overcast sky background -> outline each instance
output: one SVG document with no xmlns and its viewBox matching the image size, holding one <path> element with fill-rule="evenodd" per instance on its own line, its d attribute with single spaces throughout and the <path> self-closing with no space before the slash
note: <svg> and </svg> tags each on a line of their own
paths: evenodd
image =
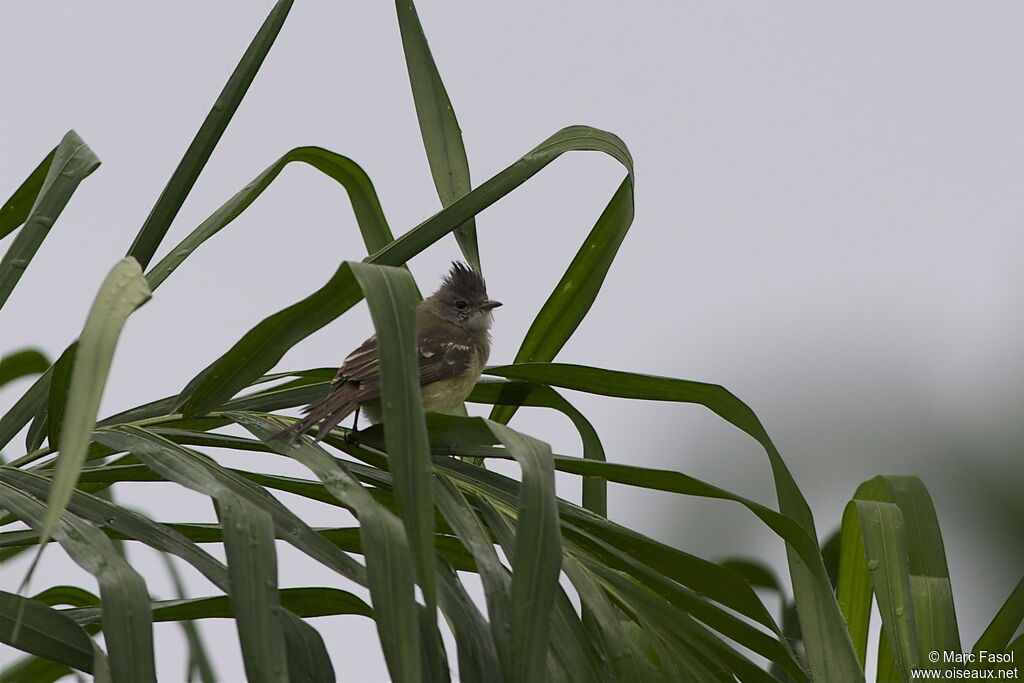
<svg viewBox="0 0 1024 683">
<path fill-rule="evenodd" d="M 622 136 L 636 161 L 636 218 L 595 307 L 558 360 L 723 384 L 760 416 L 810 501 L 822 536 L 832 531 L 857 484 L 877 474 L 917 474 L 929 485 L 943 526 L 964 646 L 969 648 L 1020 576 L 1024 555 L 1021 531 L 1024 287 L 1024 6 L 1015 2 L 858 3 L 855 9 L 792 3 L 701 3 L 525 2 L 508 5 L 452 0 L 419 4 L 422 22 L 462 127 L 475 183 L 484 181 L 563 126 L 582 122 Z M 71 127 L 105 162 L 77 191 L 0 316 L 0 354 L 33 345 L 55 357 L 78 333 L 101 280 L 129 245 L 272 2 L 154 4 L 120 3 L 5 3 L 1 13 L 0 193 L 6 198 Z M 393 7 L 389 2 L 299 2 L 157 256 L 161 256 L 229 197 L 292 147 L 317 144 L 357 160 L 372 178 L 394 232 L 403 233 L 439 209 L 419 137 Z M 297 164 L 287 169 L 249 210 L 186 262 L 127 324 L 100 413 L 106 414 L 172 393 L 262 319 L 320 287 L 340 262 L 366 256 L 344 191 L 329 178 Z M 492 364 L 510 362 L 527 327 L 623 176 L 620 165 L 597 153 L 565 156 L 478 218 L 482 257 L 492 297 L 499 299 Z M 773 505 L 768 461 L 753 441 L 699 407 L 572 397 L 599 427 L 611 461 L 675 469 Z M 734 505 L 611 488 L 610 517 L 710 560 L 744 554 L 772 562 L 785 574 L 783 545 Z M 386 680 L 375 633 L 367 619 L 318 619 L 339 673 L 353 680 Z M 280 368 L 334 366 L 369 333 L 363 305 L 291 350 Z M 138 483 L 119 497 L 165 521 L 211 521 L 213 513 L 205 498 Z M 513 425 L 547 440 L 560 452 L 578 452 L 577 440 L 564 418 L 523 410 Z M 337 576 L 282 547 L 282 585 L 338 585 Z M 450 237 L 410 262 L 422 289 L 432 291 L 457 249 Z M 181 679 L 184 662 L 176 627 L 157 624 L 161 680 Z M 53 549 L 33 588 L 63 582 L 95 585 Z M 161 562 L 131 549 L 156 596 L 172 598 Z M 218 671 L 226 681 L 241 678 L 241 661 L 233 645 L 217 650 Z M 313 524 L 340 524 L 335 508 L 301 509 Z M 234 639 L 231 623 L 208 621 L 202 627 L 211 637 Z M 10 564 L 0 589 L 17 590 L 24 564 Z M 4 411 L 28 385 L 24 381 L 0 393 Z M 189 576 L 196 595 L 215 592 L 204 580 Z M 574 479 L 564 479 L 562 496 L 579 499 Z M 0 666 L 19 656 L 4 648 Z"/>
</svg>

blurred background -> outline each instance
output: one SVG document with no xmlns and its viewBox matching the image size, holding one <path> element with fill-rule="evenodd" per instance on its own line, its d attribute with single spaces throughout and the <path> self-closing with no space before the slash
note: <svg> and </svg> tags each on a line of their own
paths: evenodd
<svg viewBox="0 0 1024 683">
<path fill-rule="evenodd" d="M 590 315 L 557 360 L 722 384 L 753 407 L 812 505 L 820 537 L 833 532 L 856 485 L 878 474 L 916 474 L 930 487 L 943 529 L 964 646 L 969 648 L 1019 579 L 1024 562 L 1022 486 L 1024 287 L 1024 6 L 1014 2 L 916 4 L 858 3 L 856 8 L 754 3 L 473 2 L 423 3 L 419 14 L 464 133 L 475 184 L 484 181 L 565 125 L 583 123 L 610 130 L 625 139 L 636 161 L 636 219 Z M 0 49 L 0 194 L 6 199 L 69 128 L 75 128 L 105 164 L 81 185 L 0 316 L 0 353 L 36 346 L 55 358 L 78 334 L 100 282 L 132 240 L 272 2 L 154 4 L 39 2 L 4 5 Z M 299 2 L 157 257 L 293 146 L 320 145 L 356 160 L 372 178 L 396 235 L 440 209 L 421 146 L 394 11 L 389 2 Z M 341 261 L 365 257 L 345 192 L 309 167 L 293 165 L 241 217 L 189 259 L 127 323 L 103 402 L 102 415 L 173 393 L 262 318 L 318 289 Z M 492 364 L 510 363 L 531 321 L 622 178 L 623 168 L 603 154 L 577 153 L 563 157 L 478 218 L 482 257 L 491 295 L 506 304 L 497 314 Z M 768 460 L 753 441 L 700 407 L 569 396 L 599 428 L 611 461 L 677 470 L 774 506 Z M 786 577 L 783 544 L 737 505 L 611 487 L 610 518 L 710 560 L 743 554 L 770 563 Z M 370 621 L 335 617 L 316 621 L 341 674 L 365 681 L 387 680 Z M 334 366 L 369 333 L 370 321 L 362 305 L 290 351 L 280 369 Z M 164 485 L 134 484 L 117 497 L 163 521 L 211 521 L 208 500 Z M 512 425 L 551 442 L 558 453 L 577 453 L 580 447 L 568 421 L 540 410 L 522 410 Z M 216 648 L 217 671 L 224 680 L 242 679 L 233 624 L 209 619 L 200 626 Z M 337 576 L 283 547 L 281 585 L 338 585 Z M 423 291 L 432 291 L 458 249 L 450 237 L 410 262 Z M 184 676 L 184 644 L 174 625 L 157 625 L 161 679 Z M 53 548 L 32 587 L 59 583 L 95 584 Z M 129 553 L 158 598 L 174 597 L 162 562 L 134 546 Z M 313 525 L 340 525 L 337 510 L 287 499 Z M 16 591 L 26 564 L 7 564 L 0 589 Z M 0 410 L 6 410 L 29 384 L 24 380 L 0 392 Z M 200 576 L 186 575 L 194 595 L 215 592 Z M 565 477 L 559 494 L 578 501 L 578 481 Z M 20 656 L 4 647 L 0 666 Z"/>
</svg>

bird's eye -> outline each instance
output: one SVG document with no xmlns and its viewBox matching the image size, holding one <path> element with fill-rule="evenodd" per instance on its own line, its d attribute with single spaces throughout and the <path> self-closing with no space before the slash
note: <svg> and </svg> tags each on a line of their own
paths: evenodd
<svg viewBox="0 0 1024 683">
<path fill-rule="evenodd" d="M 455 303 L 456 308 L 460 310 L 465 310 L 468 306 L 467 302 L 463 300 L 460 300 Z"/>
</svg>

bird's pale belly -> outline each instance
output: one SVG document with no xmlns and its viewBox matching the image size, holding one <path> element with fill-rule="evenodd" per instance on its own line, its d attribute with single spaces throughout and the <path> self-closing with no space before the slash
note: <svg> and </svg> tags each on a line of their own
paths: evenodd
<svg viewBox="0 0 1024 683">
<path fill-rule="evenodd" d="M 461 406 L 478 381 L 486 362 L 486 358 L 481 358 L 481 354 L 476 353 L 472 368 L 460 376 L 427 384 L 420 387 L 424 412 L 451 413 Z M 361 408 L 363 413 L 369 421 L 375 424 L 380 423 L 383 419 L 381 404 L 379 398 L 362 404 Z"/>
</svg>

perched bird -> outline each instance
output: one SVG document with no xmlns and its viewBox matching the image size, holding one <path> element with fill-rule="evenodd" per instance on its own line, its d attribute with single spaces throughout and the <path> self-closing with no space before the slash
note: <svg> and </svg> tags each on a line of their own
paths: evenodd
<svg viewBox="0 0 1024 683">
<path fill-rule="evenodd" d="M 416 307 L 416 321 L 418 376 L 424 410 L 428 412 L 450 412 L 462 404 L 477 382 L 487 361 L 490 349 L 491 310 L 503 304 L 488 298 L 484 280 L 474 269 L 455 261 L 440 288 Z M 317 441 L 323 438 L 346 417 L 361 409 L 371 422 L 378 423 L 382 418 L 380 402 L 381 387 L 377 339 L 374 335 L 347 356 L 331 384 L 333 388 L 325 398 L 306 407 L 303 418 L 284 432 L 294 438 L 318 424 Z"/>
</svg>

